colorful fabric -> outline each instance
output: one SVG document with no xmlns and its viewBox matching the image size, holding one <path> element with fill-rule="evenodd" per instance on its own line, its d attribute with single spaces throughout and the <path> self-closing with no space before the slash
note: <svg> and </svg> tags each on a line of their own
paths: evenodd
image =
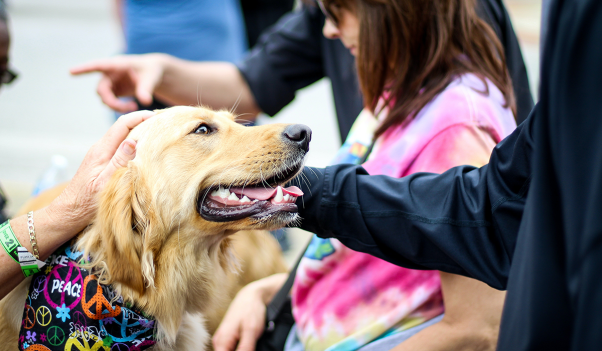
<svg viewBox="0 0 602 351">
<path fill-rule="evenodd" d="M 143 350 L 155 344 L 156 321 L 134 306 L 124 303 L 122 298 L 116 294 L 110 286 L 99 284 L 97 277 L 78 265 L 83 262 L 83 252 L 74 252 L 68 244 L 48 258 L 42 272 L 35 274 L 32 278 L 25 304 L 18 346 L 20 350 L 40 351 L 51 350 L 69 351 L 73 350 L 136 351 Z"/>
<path fill-rule="evenodd" d="M 356 350 L 371 341 L 391 335 L 423 323 L 443 312 L 439 273 L 435 271 L 419 271 L 402 268 L 368 255 L 350 250 L 334 239 L 321 239 L 314 236 L 299 266 L 292 292 L 293 312 L 297 325 L 297 332 L 307 351 L 327 350 L 331 351 Z M 419 171 L 442 172 L 456 165 L 465 164 L 481 165 L 486 163 L 493 147 L 516 127 L 513 115 L 509 108 L 504 107 L 505 101 L 500 91 L 490 82 L 485 86 L 482 80 L 470 73 L 456 79 L 418 113 L 416 117 L 390 129 L 378 139 L 364 167 L 369 173 L 400 177 Z M 335 159 L 335 163 L 357 163 L 370 144 L 379 120 L 364 110 L 355 122 L 347 139 Z M 488 87 L 489 95 L 484 94 Z"/>
</svg>

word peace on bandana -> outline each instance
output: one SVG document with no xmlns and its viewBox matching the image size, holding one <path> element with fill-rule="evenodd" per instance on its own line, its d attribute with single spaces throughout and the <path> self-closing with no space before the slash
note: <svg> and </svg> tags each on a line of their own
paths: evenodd
<svg viewBox="0 0 602 351">
<path fill-rule="evenodd" d="M 83 280 L 81 271 L 77 264 L 72 261 L 68 261 L 66 266 L 60 264 L 53 267 L 50 273 L 46 278 L 43 291 L 47 302 L 51 307 L 56 308 L 65 304 L 67 308 L 72 309 L 80 302 L 82 294 L 82 288 Z"/>
</svg>

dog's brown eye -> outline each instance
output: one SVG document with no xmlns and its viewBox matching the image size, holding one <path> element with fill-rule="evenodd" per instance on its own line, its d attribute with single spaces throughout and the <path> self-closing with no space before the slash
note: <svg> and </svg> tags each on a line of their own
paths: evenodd
<svg viewBox="0 0 602 351">
<path fill-rule="evenodd" d="M 204 124 L 202 124 L 193 132 L 196 134 L 202 134 L 206 135 L 210 133 L 211 132 L 211 128 L 208 126 Z"/>
</svg>

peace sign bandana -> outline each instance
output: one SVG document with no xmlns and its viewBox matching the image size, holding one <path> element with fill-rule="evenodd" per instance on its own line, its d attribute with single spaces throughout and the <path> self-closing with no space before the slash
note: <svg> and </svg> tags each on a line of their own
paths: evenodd
<svg viewBox="0 0 602 351">
<path fill-rule="evenodd" d="M 115 351 L 140 351 L 148 348 L 156 343 L 156 320 L 139 309 L 124 302 L 121 296 L 117 296 L 112 287 L 98 283 L 97 277 L 78 265 L 84 262 L 83 252 L 73 252 L 71 245 L 66 245 L 46 260 L 46 265 L 43 270 L 33 276 L 25 303 L 18 345 L 20 350 L 37 351 L 71 351 L 82 350 Z"/>
</svg>

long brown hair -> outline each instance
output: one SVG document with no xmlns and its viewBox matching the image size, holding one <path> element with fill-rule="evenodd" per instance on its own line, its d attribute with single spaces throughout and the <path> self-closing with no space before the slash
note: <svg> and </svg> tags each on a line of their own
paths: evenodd
<svg viewBox="0 0 602 351">
<path fill-rule="evenodd" d="M 413 117 L 454 79 L 465 73 L 473 73 L 484 81 L 486 77 L 499 88 L 506 100 L 506 107 L 510 107 L 516 116 L 515 100 L 511 81 L 506 64 L 503 48 L 492 28 L 476 15 L 476 0 L 323 0 L 324 5 L 335 17 L 340 8 L 348 9 L 358 17 L 360 26 L 357 65 L 359 80 L 364 97 L 364 105 L 376 114 L 380 99 L 385 97 L 385 105 L 391 109 L 375 133 L 376 139 L 390 127 Z"/>
</svg>

